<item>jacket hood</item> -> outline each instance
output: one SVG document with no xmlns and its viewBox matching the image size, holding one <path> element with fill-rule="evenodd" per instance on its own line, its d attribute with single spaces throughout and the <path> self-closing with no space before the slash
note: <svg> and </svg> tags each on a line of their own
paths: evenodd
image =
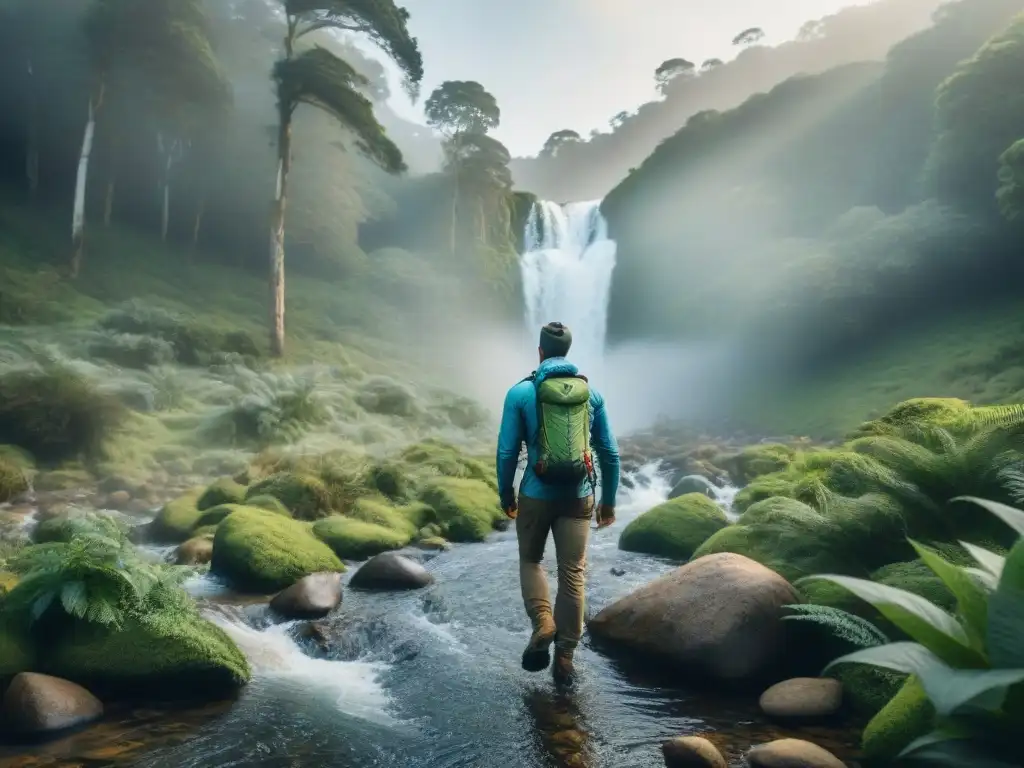
<svg viewBox="0 0 1024 768">
<path fill-rule="evenodd" d="M 536 373 L 536 382 L 539 383 L 548 377 L 555 375 L 576 375 L 579 371 L 578 367 L 563 357 L 554 357 L 544 360 L 538 367 Z"/>
</svg>

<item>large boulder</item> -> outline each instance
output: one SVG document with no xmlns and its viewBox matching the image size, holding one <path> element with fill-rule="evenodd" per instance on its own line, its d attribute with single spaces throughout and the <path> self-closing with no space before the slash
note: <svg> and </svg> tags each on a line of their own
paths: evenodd
<svg viewBox="0 0 1024 768">
<path fill-rule="evenodd" d="M 238 590 L 255 593 L 275 592 L 287 588 L 306 575 L 322 572 L 343 572 L 346 568 L 329 547 L 314 536 L 310 525 L 267 511 L 247 508 L 229 515 L 217 528 L 211 565 L 211 572 L 225 578 Z"/>
<path fill-rule="evenodd" d="M 644 513 L 630 522 L 620 535 L 619 548 L 623 550 L 683 560 L 688 560 L 702 543 L 719 530 L 728 526 L 728 520 L 721 507 L 701 493 L 691 493 L 668 501 Z"/>
<path fill-rule="evenodd" d="M 614 643 L 645 657 L 661 659 L 683 672 L 728 683 L 752 682 L 769 675 L 781 659 L 785 639 L 784 606 L 800 601 L 791 585 L 775 572 L 743 556 L 725 553 L 701 558 L 678 568 L 608 606 L 589 622 L 589 631 L 594 637 Z"/>
<path fill-rule="evenodd" d="M 36 673 L 24 672 L 15 676 L 0 702 L 0 720 L 4 730 L 19 736 L 36 737 L 52 734 L 89 723 L 103 715 L 103 705 L 96 697 L 80 686 L 64 679 Z"/>
<path fill-rule="evenodd" d="M 434 577 L 423 565 L 407 557 L 390 552 L 375 556 L 357 570 L 351 580 L 350 586 L 357 589 L 372 590 L 409 590 L 420 589 L 433 583 Z"/>
<path fill-rule="evenodd" d="M 680 479 L 673 488 L 668 497 L 670 500 L 693 493 L 698 493 L 709 498 L 716 498 L 716 486 L 702 475 L 687 475 Z"/>
<path fill-rule="evenodd" d="M 821 747 L 810 742 L 789 738 L 774 741 L 754 747 L 745 755 L 749 768 L 846 768 L 845 764 L 834 755 Z"/>
<path fill-rule="evenodd" d="M 249 681 L 251 673 L 247 660 L 235 644 L 219 627 L 191 612 L 170 610 L 148 615 L 143 619 L 130 618 L 119 628 L 78 621 L 56 637 L 44 660 L 44 672 L 76 682 L 96 691 L 144 693 L 148 699 L 173 698 L 180 696 L 211 699 L 227 695 Z"/>
<path fill-rule="evenodd" d="M 290 587 L 277 594 L 270 602 L 270 608 L 281 616 L 290 619 L 313 619 L 325 616 L 342 602 L 342 575 L 336 572 L 312 574 L 301 579 Z"/>
<path fill-rule="evenodd" d="M 665 762 L 666 768 L 728 768 L 728 764 L 717 747 L 705 738 L 694 736 L 689 737 L 679 737 L 662 743 L 662 751 Z"/>
<path fill-rule="evenodd" d="M 841 709 L 843 692 L 841 681 L 830 678 L 796 678 L 777 683 L 762 694 L 759 701 L 760 708 L 768 717 L 778 720 L 801 722 L 811 721 L 835 715 Z"/>
</svg>

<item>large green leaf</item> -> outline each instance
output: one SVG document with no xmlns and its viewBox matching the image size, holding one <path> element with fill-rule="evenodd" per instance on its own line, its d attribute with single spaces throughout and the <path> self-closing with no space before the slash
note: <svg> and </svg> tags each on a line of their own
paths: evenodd
<svg viewBox="0 0 1024 768">
<path fill-rule="evenodd" d="M 867 580 L 837 575 L 820 575 L 809 578 L 826 580 L 844 587 L 860 598 L 868 602 L 904 632 L 950 665 L 962 668 L 979 668 L 987 666 L 984 656 L 972 647 L 966 632 L 956 619 L 924 598 L 906 591 Z"/>
<path fill-rule="evenodd" d="M 1020 536 L 1024 537 L 1024 512 L 1000 503 L 973 497 L 964 496 L 955 498 L 950 501 L 965 501 L 979 505 L 998 517 L 1017 532 Z"/>
<path fill-rule="evenodd" d="M 997 581 L 1001 576 L 1005 561 L 1004 557 L 981 547 L 960 540 L 961 545 L 979 564 L 979 565 Z"/>
<path fill-rule="evenodd" d="M 898 757 L 903 760 L 926 763 L 932 766 L 955 768 L 1019 768 L 1019 764 L 1010 762 L 997 756 L 991 755 L 983 733 L 976 734 L 961 728 L 948 728 L 935 731 L 914 741 L 906 747 Z"/>
<path fill-rule="evenodd" d="M 939 716 L 948 717 L 962 711 L 996 711 L 1003 705 L 1009 687 L 1024 681 L 1024 669 L 999 670 L 955 669 L 949 666 L 933 653 L 919 643 L 894 643 L 860 650 L 835 659 L 825 670 L 842 663 L 861 663 L 916 675 Z"/>
<path fill-rule="evenodd" d="M 990 659 L 993 667 L 1002 668 L 1024 668 L 1024 541 L 1018 541 L 1006 559 L 1001 578 L 997 589 L 990 599 L 987 638 Z"/>
<path fill-rule="evenodd" d="M 986 589 L 968 573 L 963 569 L 949 563 L 935 551 L 912 540 L 910 542 L 924 563 L 940 578 L 957 600 L 958 609 L 966 625 L 966 630 L 973 648 L 981 654 L 986 653 L 986 635 L 988 608 L 988 594 Z"/>
</svg>

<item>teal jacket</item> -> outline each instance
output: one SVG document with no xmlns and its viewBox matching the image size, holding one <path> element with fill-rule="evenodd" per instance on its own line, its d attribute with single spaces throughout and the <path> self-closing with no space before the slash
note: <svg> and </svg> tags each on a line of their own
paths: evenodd
<svg viewBox="0 0 1024 768">
<path fill-rule="evenodd" d="M 514 482 L 522 442 L 527 444 L 528 462 L 519 488 L 522 495 L 539 499 L 555 499 L 575 496 L 581 498 L 595 493 L 590 480 L 584 480 L 575 490 L 544 483 L 536 476 L 533 467 L 537 459 L 537 442 L 538 424 L 535 383 L 531 381 L 521 381 L 510 389 L 505 398 L 497 448 L 497 479 L 502 507 L 506 509 L 515 503 Z M 607 417 L 604 398 L 592 387 L 589 404 L 591 421 L 591 446 L 596 455 L 601 479 L 600 503 L 614 506 L 618 490 L 620 466 L 618 447 Z M 537 382 L 554 373 L 571 375 L 578 373 L 578 368 L 564 358 L 556 357 L 542 361 L 536 372 Z"/>
</svg>

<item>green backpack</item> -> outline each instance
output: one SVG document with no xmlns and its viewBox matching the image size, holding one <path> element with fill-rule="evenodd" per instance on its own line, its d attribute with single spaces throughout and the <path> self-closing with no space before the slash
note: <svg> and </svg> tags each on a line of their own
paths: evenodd
<svg viewBox="0 0 1024 768">
<path fill-rule="evenodd" d="M 546 377 L 537 385 L 535 373 L 524 379 L 535 383 L 538 427 L 538 457 L 534 467 L 535 474 L 542 482 L 561 485 L 576 485 L 587 479 L 595 483 L 593 458 L 590 445 L 591 417 L 589 404 L 590 390 L 586 377 L 579 374 Z"/>
</svg>

